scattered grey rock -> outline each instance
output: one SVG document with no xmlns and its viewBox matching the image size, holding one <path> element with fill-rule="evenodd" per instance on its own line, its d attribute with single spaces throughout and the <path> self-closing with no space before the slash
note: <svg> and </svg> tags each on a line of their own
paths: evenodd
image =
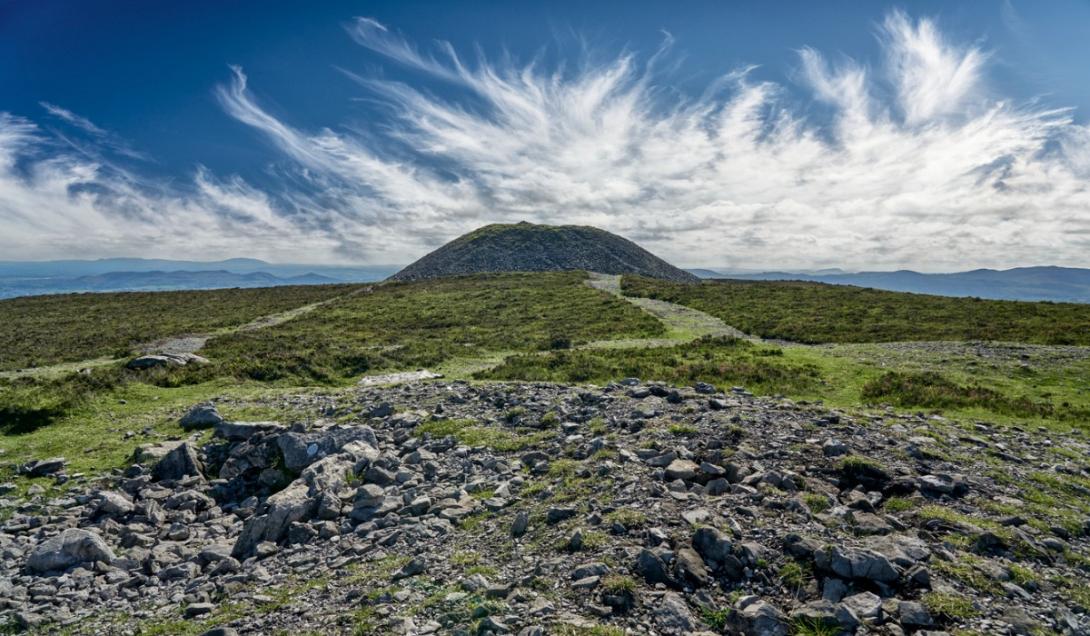
<svg viewBox="0 0 1090 636">
<path fill-rule="evenodd" d="M 56 457 L 48 459 L 31 461 L 21 466 L 18 473 L 31 477 L 41 477 L 55 474 L 63 470 L 67 462 L 64 457 Z"/>
<path fill-rule="evenodd" d="M 745 603 L 741 610 L 733 613 L 728 617 L 729 627 L 748 636 L 788 636 L 790 628 L 790 624 L 782 611 L 772 604 L 762 600 L 751 599 L 749 602 Z"/>
<path fill-rule="evenodd" d="M 73 566 L 97 562 L 112 563 L 115 558 L 114 553 L 99 535 L 83 529 L 69 528 L 59 534 L 45 540 L 32 550 L 26 563 L 28 569 L 34 572 L 43 573 L 62 571 Z"/>
<path fill-rule="evenodd" d="M 194 406 L 180 419 L 179 423 L 184 430 L 189 430 L 210 428 L 224 421 L 213 403 L 203 403 Z"/>
<path fill-rule="evenodd" d="M 687 481 L 693 479 L 700 471 L 700 467 L 695 463 L 691 461 L 682 459 L 674 459 L 667 467 L 665 473 L 666 477 L 670 480 L 679 479 Z"/>
<path fill-rule="evenodd" d="M 144 370 L 158 367 L 177 366 L 184 366 L 188 364 L 208 364 L 208 360 L 198 355 L 190 353 L 164 353 L 139 356 L 129 361 L 126 365 L 127 368 L 133 370 Z"/>
<path fill-rule="evenodd" d="M 155 480 L 168 480 L 177 481 L 189 476 L 203 477 L 203 466 L 193 445 L 188 442 L 180 444 L 163 456 L 153 468 L 152 475 Z"/>
<path fill-rule="evenodd" d="M 426 562 L 423 557 L 417 556 L 412 559 L 405 565 L 393 574 L 392 580 L 396 581 L 405 578 L 411 577 L 423 573 L 426 569 Z"/>
<path fill-rule="evenodd" d="M 528 529 L 530 517 L 528 511 L 522 510 L 517 513 L 511 525 L 510 532 L 513 537 L 520 537 L 524 535 Z"/>
<path fill-rule="evenodd" d="M 249 422 L 241 421 L 228 421 L 222 420 L 214 425 L 214 436 L 231 441 L 245 441 L 257 434 L 283 432 L 285 427 L 276 422 L 266 421 Z"/>
<path fill-rule="evenodd" d="M 664 634 L 685 635 L 693 633 L 697 625 L 696 621 L 684 600 L 680 595 L 668 591 L 659 601 L 653 612 L 656 627 Z"/>
</svg>

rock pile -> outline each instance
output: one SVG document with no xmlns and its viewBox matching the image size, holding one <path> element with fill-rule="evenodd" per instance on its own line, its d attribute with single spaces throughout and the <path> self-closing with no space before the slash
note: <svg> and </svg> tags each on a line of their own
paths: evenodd
<svg viewBox="0 0 1090 636">
<path fill-rule="evenodd" d="M 1039 470 L 1035 450 L 1060 442 L 1087 451 L 1082 441 L 987 426 L 922 435 L 927 418 L 895 415 L 863 419 L 809 405 L 702 386 L 676 389 L 632 381 L 600 388 L 536 384 L 427 383 L 294 398 L 315 401 L 315 418 L 307 423 L 227 422 L 212 404 L 197 405 L 180 420 L 185 430 L 213 429 L 212 442 L 199 446 L 191 439 L 139 450 L 136 464 L 54 499 L 2 500 L 6 519 L 0 529 L 0 624 L 45 630 L 64 627 L 76 633 L 133 633 L 146 628 L 169 632 L 268 633 L 655 634 L 943 634 L 959 629 L 988 634 L 1087 633 L 1087 527 L 1047 527 L 1015 514 L 1018 479 Z M 984 456 L 1015 478 L 1001 481 L 987 475 Z M 1086 471 L 1074 463 L 1050 468 L 1054 473 Z"/>
</svg>

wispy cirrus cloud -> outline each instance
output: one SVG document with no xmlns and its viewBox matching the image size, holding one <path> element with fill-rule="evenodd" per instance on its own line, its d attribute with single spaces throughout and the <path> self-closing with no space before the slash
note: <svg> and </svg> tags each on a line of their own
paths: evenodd
<svg viewBox="0 0 1090 636">
<path fill-rule="evenodd" d="M 96 136 L 104 136 L 108 133 L 89 120 L 72 112 L 71 110 L 43 101 L 39 103 L 48 113 L 62 120 Z"/>
<path fill-rule="evenodd" d="M 698 97 L 675 91 L 657 63 L 671 54 L 664 48 L 645 59 L 628 52 L 598 63 L 585 58 L 561 67 L 486 58 L 464 59 L 447 43 L 423 49 L 373 19 L 360 18 L 345 27 L 354 41 L 421 78 L 456 86 L 439 96 L 420 85 L 346 72 L 368 94 L 390 105 L 390 120 L 362 131 L 342 126 L 307 131 L 269 113 L 251 91 L 242 68 L 233 68 L 231 81 L 215 90 L 226 113 L 263 134 L 282 155 L 285 185 L 277 191 L 261 192 L 237 178 L 219 179 L 199 169 L 189 190 L 178 193 L 70 153 L 27 161 L 28 149 L 48 143 L 32 123 L 12 117 L 0 121 L 0 218 L 15 218 L 17 207 L 51 192 L 52 215 L 95 219 L 104 237 L 110 236 L 112 219 L 126 218 L 126 229 L 115 234 L 164 241 L 177 214 L 185 214 L 222 241 L 213 245 L 289 246 L 277 260 L 321 252 L 327 259 L 405 262 L 438 243 L 483 223 L 522 220 L 592 224 L 628 235 L 681 264 L 780 267 L 843 266 L 865 268 L 911 267 L 928 270 L 1047 263 L 1086 265 L 1090 220 L 1090 130 L 1073 122 L 1070 111 L 1003 99 L 988 85 L 988 51 L 944 37 L 935 22 L 894 12 L 878 27 L 884 58 L 872 64 L 843 58 L 831 61 L 815 49 L 801 48 L 793 86 L 764 81 L 750 68 L 727 72 Z M 800 93 L 823 107 L 798 107 Z M 209 257 L 231 254 L 210 246 Z"/>
<path fill-rule="evenodd" d="M 86 258 L 113 255 L 212 259 L 239 252 L 240 245 L 247 246 L 247 252 L 275 259 L 278 254 L 302 256 L 297 241 L 302 226 L 284 215 L 279 205 L 238 178 L 220 180 L 198 166 L 191 187 L 179 189 L 149 179 L 82 152 L 77 152 L 27 119 L 0 112 L 0 253 L 3 259 Z M 304 247 L 337 248 L 338 242 L 311 236 Z"/>
<path fill-rule="evenodd" d="M 82 144 L 62 134 L 55 135 L 66 141 L 74 148 L 87 154 L 93 154 L 101 158 L 96 146 L 105 148 L 110 151 L 131 159 L 147 161 L 150 157 L 135 150 L 126 142 L 118 136 L 98 126 L 88 119 L 60 106 L 42 100 L 39 105 L 49 114 L 91 137 L 95 145 Z"/>
</svg>

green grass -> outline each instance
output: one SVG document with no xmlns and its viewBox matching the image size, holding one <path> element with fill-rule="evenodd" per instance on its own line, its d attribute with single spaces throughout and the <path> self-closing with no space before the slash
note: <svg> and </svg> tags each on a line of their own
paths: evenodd
<svg viewBox="0 0 1090 636">
<path fill-rule="evenodd" d="M 968 421 L 985 420 L 999 424 L 1036 425 L 1058 430 L 1086 429 L 1090 418 L 1090 359 L 1079 356 L 1069 357 L 1050 349 L 1034 350 L 1032 367 L 1023 366 L 1017 348 L 1003 355 L 978 355 L 973 347 L 958 344 L 944 345 L 936 349 L 928 345 L 887 345 L 877 343 L 824 345 L 819 347 L 784 346 L 782 358 L 783 363 L 808 366 L 814 369 L 818 380 L 806 387 L 783 392 L 794 399 L 820 400 L 832 407 L 857 408 L 883 403 L 908 411 L 925 410 Z M 894 379 L 909 377 L 907 384 L 882 379 L 892 373 Z"/>
<path fill-rule="evenodd" d="M 624 592 L 635 592 L 638 586 L 637 582 L 630 576 L 615 574 L 611 574 L 604 577 L 601 581 L 601 587 L 605 592 L 613 594 Z"/>
<path fill-rule="evenodd" d="M 803 503 L 805 503 L 812 513 L 819 514 L 831 508 L 832 504 L 831 504 L 828 496 L 814 493 L 804 493 L 802 496 Z"/>
<path fill-rule="evenodd" d="M 86 373 L 74 373 L 66 376 L 38 378 L 32 377 L 0 378 L 0 433 L 7 435 L 26 433 L 46 425 L 71 412 L 86 401 L 89 396 L 112 392 L 135 374 L 118 366 L 93 369 Z"/>
<path fill-rule="evenodd" d="M 692 425 L 675 423 L 668 426 L 668 432 L 672 435 L 679 437 L 691 437 L 695 435 L 699 432 L 699 429 Z"/>
<path fill-rule="evenodd" d="M 475 551 L 459 551 L 452 554 L 449 560 L 451 564 L 464 567 L 476 565 L 480 560 L 480 554 Z"/>
<path fill-rule="evenodd" d="M 790 634 L 793 636 L 837 636 L 842 633 L 840 626 L 834 622 L 816 619 L 806 618 L 799 618 L 792 621 L 790 628 Z"/>
<path fill-rule="evenodd" d="M 548 467 L 548 475 L 553 478 L 567 479 L 573 477 L 579 469 L 581 465 L 576 460 L 561 458 L 551 462 Z"/>
<path fill-rule="evenodd" d="M 1009 533 L 1009 529 L 1005 529 L 996 522 L 983 516 L 970 516 L 947 507 L 935 504 L 921 506 L 916 512 L 916 516 L 922 521 L 935 520 L 945 522 L 954 526 L 970 528 L 979 528 L 992 531 L 998 534 Z"/>
<path fill-rule="evenodd" d="M 856 455 L 849 455 L 840 460 L 839 465 L 840 471 L 846 474 L 853 475 L 871 471 L 885 472 L 886 468 L 878 461 L 864 456 Z"/>
<path fill-rule="evenodd" d="M 906 408 L 919 407 L 933 409 L 955 409 L 976 408 L 1021 417 L 1053 416 L 1055 410 L 1050 403 L 1032 400 L 1023 396 L 1006 396 L 997 390 L 977 385 L 960 385 L 935 372 L 910 373 L 892 371 L 864 384 L 861 393 L 862 400 L 870 403 L 883 402 Z M 1090 411 L 1076 411 L 1068 409 L 1070 418 L 1090 419 Z"/>
<path fill-rule="evenodd" d="M 999 594 L 1001 590 L 997 582 L 984 573 L 978 566 L 983 563 L 983 559 L 969 554 L 961 554 L 957 561 L 948 561 L 938 560 L 933 563 L 933 570 L 953 578 L 982 593 L 991 594 Z"/>
<path fill-rule="evenodd" d="M 807 585 L 807 584 L 813 577 L 812 570 L 802 563 L 797 561 L 789 561 L 779 568 L 778 574 L 785 586 L 792 590 L 799 590 Z"/>
<path fill-rule="evenodd" d="M 934 615 L 944 620 L 953 621 L 968 619 L 976 616 L 980 613 L 975 607 L 971 599 L 957 594 L 938 592 L 930 592 L 922 595 L 921 600 L 925 607 Z"/>
<path fill-rule="evenodd" d="M 705 607 L 701 609 L 701 620 L 707 625 L 717 631 L 725 630 L 731 612 L 731 608 L 719 608 Z"/>
<path fill-rule="evenodd" d="M 805 282 L 716 280 L 704 281 L 697 285 L 673 283 L 626 275 L 622 280 L 622 291 L 627 295 L 660 299 L 695 308 L 720 318 L 729 325 L 760 337 L 808 343 L 885 342 L 899 341 L 972 340 L 1006 341 L 1045 344 L 1067 344 L 1090 345 L 1090 305 L 1069 303 L 1001 301 L 901 293 L 847 286 Z"/>
<path fill-rule="evenodd" d="M 1011 579 L 1014 583 L 1022 587 L 1033 584 L 1039 581 L 1039 577 L 1030 567 L 1012 563 L 1008 567 Z"/>
<path fill-rule="evenodd" d="M 103 362 L 82 375 L 62 363 L 48 373 L 0 374 L 0 447 L 11 457 L 65 456 L 82 472 L 118 467 L 144 436 L 122 439 L 126 429 L 139 432 L 149 425 L 158 436 L 180 435 L 175 419 L 195 402 L 215 397 L 322 390 L 336 392 L 368 374 L 429 367 L 456 378 L 603 383 L 632 376 L 686 386 L 701 380 L 719 386 L 742 385 L 759 394 L 822 401 L 829 406 L 854 410 L 885 402 L 898 409 L 938 411 L 954 421 L 928 425 L 956 427 L 980 420 L 1067 432 L 1087 429 L 1090 415 L 1090 359 L 1077 351 L 1018 347 L 978 353 L 979 345 L 834 344 L 817 347 L 760 344 L 729 337 L 710 337 L 670 345 L 662 322 L 622 299 L 588 286 L 582 272 L 548 274 L 503 274 L 374 286 L 372 292 L 344 295 L 359 287 L 291 288 L 150 294 L 74 295 L 0 302 L 0 330 L 23 329 L 33 337 L 0 352 L 1 360 L 55 361 L 66 350 L 74 358 L 114 354 L 138 341 L 201 331 L 218 333 L 201 352 L 213 361 L 204 367 L 134 372 Z M 561 417 L 549 409 L 541 416 L 515 408 L 504 426 L 430 421 L 420 433 L 455 436 L 462 444 L 514 450 L 530 447 L 551 434 L 522 426 L 556 427 Z M 1090 508 L 1081 493 L 1090 483 L 1040 472 L 1019 486 L 1025 514 L 1037 523 L 1076 528 Z M 318 309 L 261 329 L 237 331 L 235 327 L 262 315 L 332 298 Z M 810 291 L 797 297 L 774 293 L 768 298 L 803 314 Z M 566 478 L 555 496 L 576 497 L 586 485 Z M 689 427 L 664 423 L 654 429 L 680 437 L 692 434 Z M 276 414 L 260 410 L 235 412 L 234 417 L 277 420 Z M 626 348 L 579 348 L 604 339 L 629 343 Z M 596 418 L 587 427 L 595 435 L 609 434 L 607 422 Z M 939 322 L 945 315 L 922 312 L 917 323 Z M 50 331 L 33 314 L 39 310 L 58 325 Z M 554 349 L 558 336 L 575 348 Z M 975 300 L 944 299 L 974 308 Z M 991 475 L 1002 480 L 1002 466 L 992 466 Z"/>
<path fill-rule="evenodd" d="M 620 508 L 605 515 L 604 520 L 608 523 L 619 523 L 629 530 L 642 527 L 647 523 L 647 519 L 646 514 L 638 510 L 627 508 Z"/>
<path fill-rule="evenodd" d="M 437 438 L 452 436 L 460 443 L 472 447 L 486 447 L 494 450 L 508 452 L 526 449 L 556 434 L 555 433 L 530 429 L 511 429 L 479 425 L 470 420 L 437 420 L 418 425 L 415 430 L 416 435 L 430 435 Z"/>
<path fill-rule="evenodd" d="M 783 351 L 774 347 L 757 346 L 747 341 L 726 337 L 711 337 L 670 347 L 630 349 L 595 349 L 552 352 L 547 354 L 519 355 L 508 358 L 501 366 L 475 374 L 477 379 L 548 381 L 575 383 L 603 383 L 628 377 L 652 378 L 678 385 L 690 385 L 697 381 L 722 384 L 741 384 L 758 391 L 787 393 L 805 390 L 818 385 L 820 372 L 813 366 L 783 360 Z"/>
<path fill-rule="evenodd" d="M 882 507 L 886 512 L 895 513 L 909 511 L 916 507 L 917 504 L 910 499 L 901 497 L 891 497 L 883 502 Z"/>
<path fill-rule="evenodd" d="M 26 431 L 16 431 L 9 428 L 0 429 L 0 448 L 7 452 L 6 457 L 33 458 L 64 456 L 70 462 L 68 471 L 95 473 L 126 465 L 126 459 L 138 445 L 171 437 L 180 438 L 185 434 L 178 424 L 178 417 L 194 404 L 213 396 L 235 397 L 250 400 L 271 396 L 275 391 L 256 382 L 239 382 L 227 379 L 219 379 L 206 383 L 176 387 L 162 387 L 141 383 L 124 384 L 109 392 L 91 394 L 71 410 L 63 414 L 49 424 Z M 141 434 L 145 428 L 150 428 L 155 437 L 148 438 Z M 136 432 L 136 436 L 125 440 L 126 431 Z M 225 415 L 231 416 L 233 412 L 225 410 Z"/>
</svg>

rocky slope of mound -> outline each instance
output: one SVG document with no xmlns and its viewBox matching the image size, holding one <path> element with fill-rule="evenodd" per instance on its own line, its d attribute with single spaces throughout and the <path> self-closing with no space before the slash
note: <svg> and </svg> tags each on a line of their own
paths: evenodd
<svg viewBox="0 0 1090 636">
<path fill-rule="evenodd" d="M 593 227 L 537 225 L 523 222 L 509 225 L 497 224 L 485 226 L 454 240 L 406 267 L 390 279 L 403 281 L 488 272 L 582 270 L 613 274 L 633 274 L 680 282 L 695 282 L 697 277 L 673 266 L 630 241 L 614 234 Z"/>
<path fill-rule="evenodd" d="M 306 416 L 294 424 L 223 422 L 214 406 L 197 406 L 182 421 L 192 438 L 147 446 L 124 473 L 20 503 L 3 500 L 7 518 L 0 528 L 0 622 L 48 632 L 64 624 L 71 633 L 231 633 L 616 635 L 629 634 L 889 634 L 1088 634 L 1087 523 L 1080 517 L 1053 527 L 1020 513 L 1019 485 L 1033 479 L 1084 483 L 1088 448 L 1076 436 L 979 425 L 974 429 L 942 428 L 921 414 L 856 417 L 815 406 L 702 385 L 678 390 L 633 380 L 600 388 L 537 384 L 427 383 L 275 398 Z M 63 476 L 63 461 L 28 463 L 23 472 Z M 1055 444 L 1070 450 L 1070 461 L 1049 466 L 1041 460 Z M 201 445 L 202 430 L 214 428 L 212 442 Z"/>
</svg>

